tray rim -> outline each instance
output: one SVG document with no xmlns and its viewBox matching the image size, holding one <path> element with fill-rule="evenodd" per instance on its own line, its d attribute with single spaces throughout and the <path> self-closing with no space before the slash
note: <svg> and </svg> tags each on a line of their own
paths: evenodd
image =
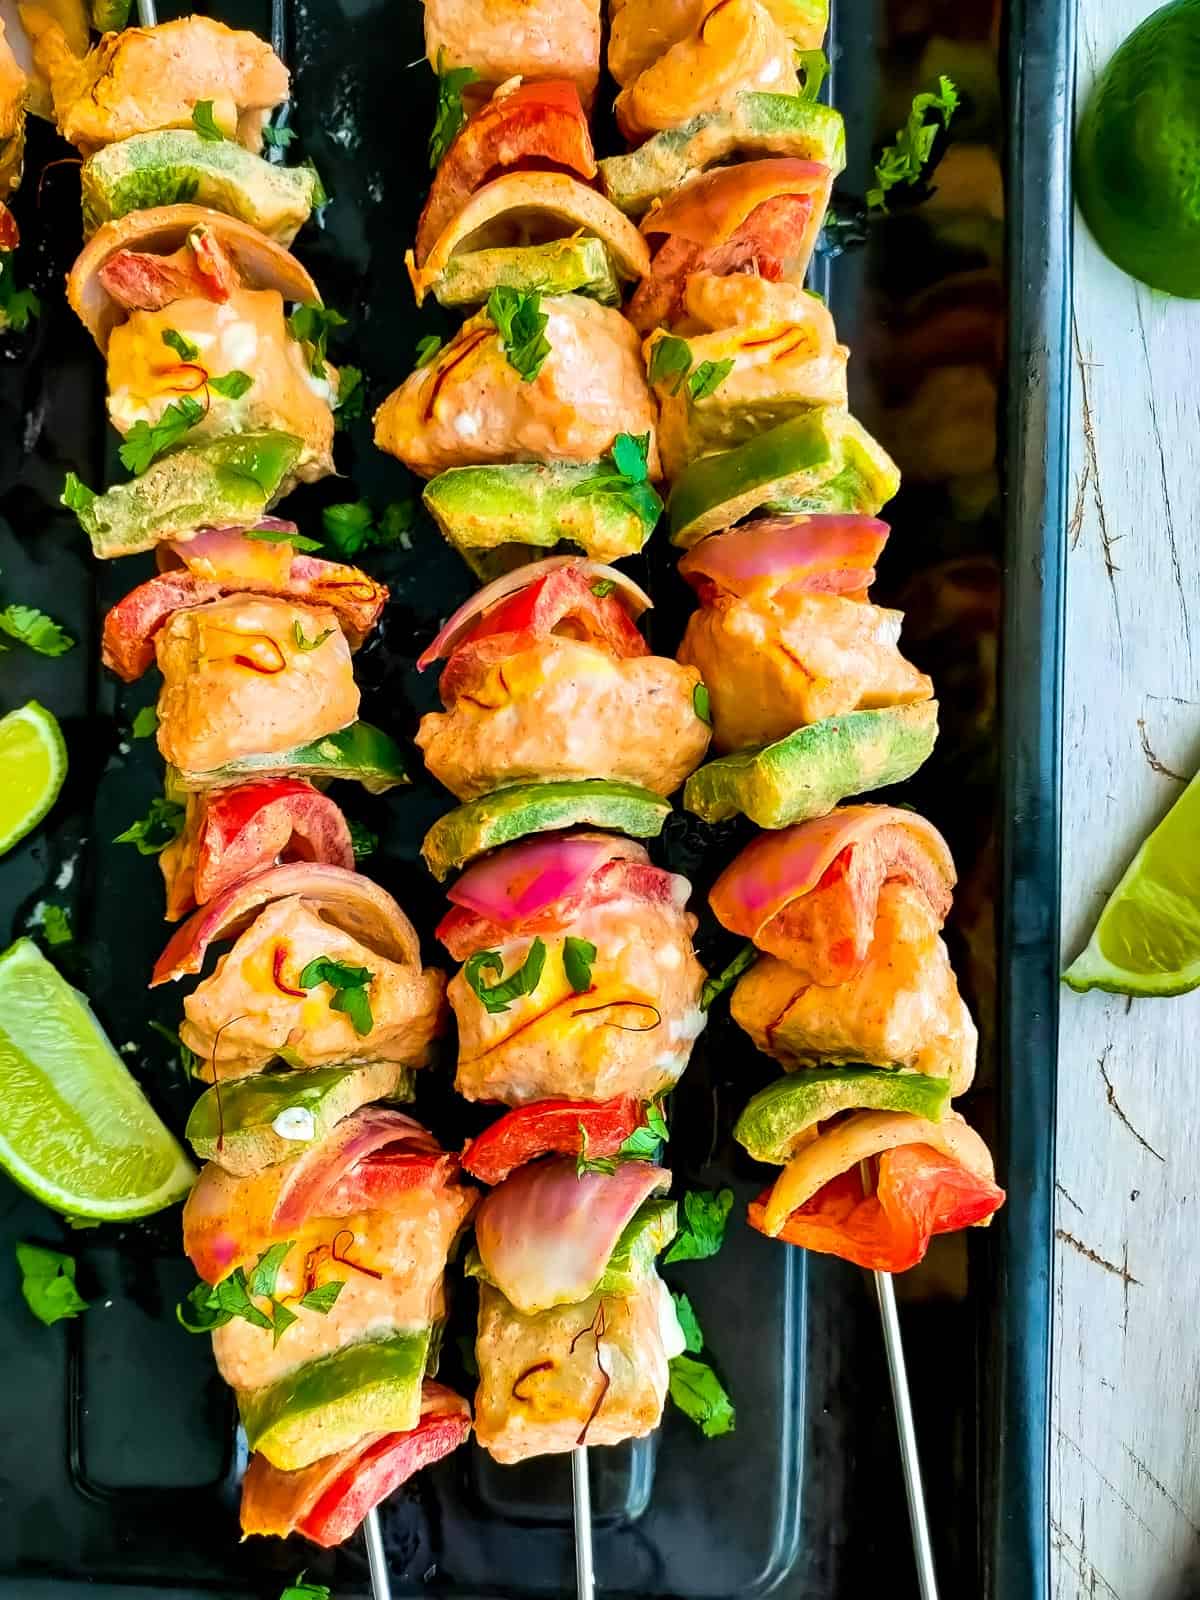
<svg viewBox="0 0 1200 1600">
<path fill-rule="evenodd" d="M 990 1317 L 981 1372 L 991 1378 L 981 1400 L 981 1567 L 985 1600 L 1046 1600 L 1050 1593 L 1049 1511 L 1058 1037 L 1063 655 L 1071 370 L 1073 204 L 1070 160 L 1075 67 L 1076 0 L 1008 0 L 1003 33 L 1010 140 L 1006 155 L 1006 195 L 1021 197 L 1005 218 L 1009 322 L 1005 422 L 1006 535 L 1001 670 L 1001 896 L 1000 909 L 998 1165 L 1010 1185 L 988 1251 Z"/>
</svg>

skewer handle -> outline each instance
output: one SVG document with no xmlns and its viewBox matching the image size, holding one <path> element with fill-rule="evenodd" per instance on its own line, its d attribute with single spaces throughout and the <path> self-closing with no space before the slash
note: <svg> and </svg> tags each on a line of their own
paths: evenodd
<svg viewBox="0 0 1200 1600">
<path fill-rule="evenodd" d="M 373 1600 L 393 1600 L 390 1581 L 377 1508 L 372 1508 L 364 1520 L 363 1531 L 367 1554 Z"/>
<path fill-rule="evenodd" d="M 917 1444 L 916 1432 L 892 1276 L 888 1272 L 874 1271 L 874 1279 L 896 1416 L 902 1466 L 921 1600 L 938 1600 L 938 1588 Z"/>
<path fill-rule="evenodd" d="M 586 1446 L 576 1446 L 572 1452 L 572 1476 L 576 1566 L 576 1600 L 594 1600 L 595 1588 L 588 1452 Z"/>
</svg>

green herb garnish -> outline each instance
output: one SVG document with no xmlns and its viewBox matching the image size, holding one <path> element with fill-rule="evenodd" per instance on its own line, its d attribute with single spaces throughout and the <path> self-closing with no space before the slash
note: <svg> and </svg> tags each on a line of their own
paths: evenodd
<svg viewBox="0 0 1200 1600">
<path fill-rule="evenodd" d="M 14 252 L 0 252 L 0 327 L 6 326 L 19 333 L 25 331 L 31 319 L 40 316 L 41 303 L 37 294 L 31 289 L 17 289 L 14 271 Z"/>
<path fill-rule="evenodd" d="M 304 635 L 302 624 L 296 620 L 293 624 L 293 638 L 298 648 L 303 652 L 310 652 L 315 650 L 337 631 L 332 627 L 325 629 L 314 638 L 310 639 Z"/>
<path fill-rule="evenodd" d="M 51 902 L 42 908 L 41 930 L 47 944 L 53 948 L 72 943 L 74 938 L 67 909 Z"/>
<path fill-rule="evenodd" d="M 687 1351 L 694 1354 L 700 1353 L 704 1345 L 704 1338 L 692 1305 L 687 1295 L 683 1293 L 672 1292 L 677 1318 L 686 1343 Z"/>
<path fill-rule="evenodd" d="M 820 48 L 794 52 L 795 66 L 803 82 L 799 92 L 799 99 L 806 101 L 815 101 L 830 69 L 829 59 L 825 51 Z"/>
<path fill-rule="evenodd" d="M 608 579 L 604 579 L 596 582 L 591 585 L 591 592 L 598 598 L 602 599 L 607 597 L 612 593 L 616 586 L 614 580 Z"/>
<path fill-rule="evenodd" d="M 332 1010 L 344 1013 L 348 1017 L 359 1037 L 370 1033 L 374 1025 L 368 989 L 374 975 L 366 967 L 354 967 L 324 955 L 309 962 L 299 975 L 298 986 L 306 991 L 323 983 L 329 985 L 333 991 L 329 1005 Z"/>
<path fill-rule="evenodd" d="M 140 708 L 132 720 L 131 729 L 132 736 L 139 739 L 154 735 L 158 726 L 158 717 L 155 705 L 151 704 Z"/>
<path fill-rule="evenodd" d="M 209 142 L 221 142 L 225 140 L 225 135 L 216 123 L 214 115 L 214 104 L 212 100 L 201 100 L 194 105 L 191 119 L 193 128 L 202 140 Z"/>
<path fill-rule="evenodd" d="M 427 335 L 420 339 L 416 347 L 414 370 L 419 370 L 430 364 L 437 356 L 443 347 L 444 341 L 440 335 Z"/>
<path fill-rule="evenodd" d="M 532 941 L 524 963 L 507 977 L 503 977 L 503 958 L 497 949 L 481 951 L 470 956 L 463 969 L 463 977 L 490 1015 L 507 1012 L 512 1001 L 522 996 L 535 992 L 541 977 L 546 957 L 546 945 L 538 936 Z M 484 971 L 492 972 L 501 980 L 489 988 L 484 984 L 482 975 Z"/>
<path fill-rule="evenodd" d="M 647 465 L 650 437 L 649 433 L 638 436 L 622 433 L 615 437 L 609 459 L 600 462 L 598 472 L 576 486 L 573 493 L 578 495 L 597 491 L 616 495 L 652 529 L 663 509 L 662 500 L 649 482 Z"/>
<path fill-rule="evenodd" d="M 58 657 L 74 647 L 75 641 L 50 617 L 36 608 L 14 603 L 0 609 L 0 631 L 39 654 L 50 657 Z"/>
<path fill-rule="evenodd" d="M 276 1346 L 285 1331 L 298 1320 L 296 1314 L 275 1297 L 279 1269 L 294 1245 L 294 1240 L 277 1242 L 259 1256 L 248 1277 L 241 1265 L 217 1284 L 197 1283 L 176 1309 L 177 1320 L 188 1332 L 205 1333 L 225 1325 L 235 1318 L 240 1318 L 261 1329 L 271 1331 Z M 254 1302 L 256 1298 L 268 1300 L 271 1310 L 269 1314 Z"/>
<path fill-rule="evenodd" d="M 136 476 L 146 471 L 152 463 L 201 421 L 205 414 L 204 405 L 189 396 L 183 396 L 178 401 L 168 404 L 153 425 L 140 418 L 130 427 L 119 449 L 119 456 L 125 467 Z"/>
<path fill-rule="evenodd" d="M 669 1391 L 672 1401 L 699 1427 L 706 1438 L 715 1438 L 734 1431 L 736 1424 L 736 1412 L 727 1392 L 711 1365 L 691 1355 L 678 1355 L 669 1362 Z"/>
<path fill-rule="evenodd" d="M 759 953 L 753 943 L 747 942 L 739 952 L 715 978 L 709 978 L 702 987 L 700 1005 L 701 1011 L 707 1011 L 715 1000 L 736 982 L 737 978 L 755 962 Z"/>
<path fill-rule="evenodd" d="M 156 855 L 174 841 L 182 830 L 185 819 L 185 807 L 162 796 L 156 796 L 151 802 L 146 816 L 136 822 L 115 838 L 113 842 L 134 844 L 142 855 Z"/>
<path fill-rule="evenodd" d="M 707 686 L 702 683 L 697 683 L 694 688 L 692 698 L 695 715 L 708 726 L 712 727 L 711 700 Z"/>
<path fill-rule="evenodd" d="M 287 319 L 287 327 L 293 338 L 308 347 L 308 368 L 313 376 L 323 379 L 327 376 L 325 368 L 328 337 L 332 331 L 346 325 L 347 318 L 332 307 L 314 304 L 298 305 Z"/>
<path fill-rule="evenodd" d="M 327 541 L 339 555 L 350 558 L 366 547 L 406 546 L 416 507 L 412 501 L 392 502 L 377 521 L 367 500 L 337 504 L 323 509 L 322 518 Z"/>
<path fill-rule="evenodd" d="M 726 1188 L 716 1191 L 688 1190 L 683 1199 L 683 1225 L 664 1258 L 665 1262 L 708 1259 L 719 1251 L 723 1242 L 733 1202 L 732 1190 Z"/>
<path fill-rule="evenodd" d="M 200 354 L 199 348 L 177 330 L 173 328 L 166 328 L 161 335 L 163 343 L 176 352 L 179 356 L 182 362 L 190 364 L 197 362 Z"/>
<path fill-rule="evenodd" d="M 15 1247 L 16 1259 L 22 1275 L 22 1294 L 31 1311 L 47 1327 L 64 1318 L 72 1318 L 88 1308 L 88 1303 L 76 1289 L 76 1262 L 71 1256 L 26 1242 L 18 1242 Z"/>
<path fill-rule="evenodd" d="M 320 541 L 300 535 L 286 529 L 257 528 L 245 530 L 242 537 L 249 540 L 274 544 L 287 543 L 297 551 L 306 553 L 320 550 L 322 546 Z"/>
<path fill-rule="evenodd" d="M 78 514 L 87 511 L 97 498 L 96 492 L 92 490 L 72 471 L 67 474 L 60 497 L 60 504 Z"/>
<path fill-rule="evenodd" d="M 352 365 L 345 365 L 339 369 L 337 397 L 335 403 L 335 426 L 340 430 L 347 422 L 362 417 L 365 405 L 365 387 L 362 370 Z"/>
<path fill-rule="evenodd" d="M 709 360 L 702 361 L 688 377 L 688 390 L 691 398 L 695 403 L 713 394 L 725 380 L 734 367 L 734 358 L 727 358 L 716 362 Z"/>
<path fill-rule="evenodd" d="M 350 820 L 348 824 L 355 861 L 364 859 L 373 854 L 378 845 L 378 835 L 360 823 Z"/>
<path fill-rule="evenodd" d="M 267 125 L 263 128 L 262 133 L 264 144 L 270 148 L 286 150 L 296 137 L 295 130 L 289 127 Z"/>
<path fill-rule="evenodd" d="M 242 398 L 250 389 L 254 380 L 249 374 L 237 368 L 222 376 L 208 377 L 207 386 L 225 398 L 235 400 Z"/>
<path fill-rule="evenodd" d="M 585 993 L 591 987 L 591 968 L 597 954 L 596 946 L 587 940 L 572 936 L 567 936 L 564 942 L 563 953 L 563 962 L 565 974 L 573 990 L 577 993 Z"/>
<path fill-rule="evenodd" d="M 307 1292 L 299 1302 L 302 1307 L 327 1315 L 332 1309 L 344 1285 L 344 1279 L 334 1279 Z"/>
<path fill-rule="evenodd" d="M 669 1139 L 669 1130 L 660 1106 L 652 1102 L 645 1107 L 645 1122 L 631 1133 L 622 1144 L 619 1153 L 620 1159 L 652 1161 L 657 1160 L 661 1152 L 661 1144 Z"/>
<path fill-rule="evenodd" d="M 541 298 L 537 292 L 525 293 L 506 286 L 497 286 L 489 295 L 486 308 L 489 316 L 500 334 L 507 361 L 525 383 L 535 381 L 552 347 L 544 334 L 549 317 L 540 310 Z"/>
<path fill-rule="evenodd" d="M 653 345 L 647 376 L 652 384 L 670 385 L 670 394 L 677 395 L 692 369 L 692 354 L 690 346 L 685 340 L 667 334 Z"/>
<path fill-rule="evenodd" d="M 331 1592 L 327 1586 L 315 1583 L 308 1583 L 304 1581 L 304 1572 L 300 1573 L 293 1584 L 288 1586 L 280 1596 L 280 1600 L 330 1600 Z"/>
<path fill-rule="evenodd" d="M 471 67 L 446 69 L 444 65 L 444 48 L 439 48 L 436 69 L 438 80 L 438 94 L 436 116 L 428 147 L 430 170 L 436 170 L 450 145 L 466 121 L 467 116 L 463 103 L 463 90 L 478 79 L 478 73 Z"/>
<path fill-rule="evenodd" d="M 905 125 L 897 130 L 894 142 L 885 147 L 875 165 L 876 187 L 868 191 L 866 201 L 869 210 L 887 211 L 886 193 L 899 184 L 911 186 L 922 180 L 939 131 L 948 127 L 959 102 L 957 88 L 949 77 L 940 75 L 938 91 L 920 93 L 915 96 Z M 925 121 L 931 112 L 935 120 Z"/>
</svg>

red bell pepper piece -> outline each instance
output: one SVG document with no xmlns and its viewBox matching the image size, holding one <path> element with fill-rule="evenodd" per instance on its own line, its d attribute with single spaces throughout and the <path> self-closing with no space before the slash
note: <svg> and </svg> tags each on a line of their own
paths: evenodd
<svg viewBox="0 0 1200 1600">
<path fill-rule="evenodd" d="M 643 1118 L 640 1106 L 632 1099 L 619 1098 L 601 1102 L 562 1099 L 546 1100 L 510 1111 L 465 1145 L 460 1162 L 466 1171 L 488 1185 L 498 1185 L 515 1169 L 545 1154 L 579 1155 L 585 1134 L 587 1155 L 599 1158 L 615 1156 Z"/>
<path fill-rule="evenodd" d="M 917 1144 L 889 1150 L 880 1155 L 875 1193 L 866 1194 L 858 1167 L 833 1179 L 791 1215 L 778 1237 L 792 1244 L 839 1257 L 870 1270 L 905 1271 L 923 1259 L 932 1235 L 960 1230 L 983 1221 L 999 1208 L 1005 1197 L 1003 1189 L 928 1146 Z M 747 1208 L 750 1225 L 762 1231 L 763 1208 L 769 1189 Z"/>
</svg>

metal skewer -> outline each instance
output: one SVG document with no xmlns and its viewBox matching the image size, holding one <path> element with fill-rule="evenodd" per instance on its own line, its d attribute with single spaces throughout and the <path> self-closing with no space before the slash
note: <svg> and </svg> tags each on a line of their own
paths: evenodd
<svg viewBox="0 0 1200 1600">
<path fill-rule="evenodd" d="M 576 1600 L 593 1600 L 595 1588 L 588 1452 L 586 1444 L 574 1448 L 572 1452 L 572 1477 L 576 1567 Z"/>
<path fill-rule="evenodd" d="M 893 1399 L 913 1548 L 921 1600 L 938 1600 L 938 1588 L 907 1371 L 892 1274 L 876 1269 L 873 1274 Z M 859 1164 L 864 1193 L 870 1195 L 874 1188 L 873 1173 L 869 1161 Z"/>
</svg>

